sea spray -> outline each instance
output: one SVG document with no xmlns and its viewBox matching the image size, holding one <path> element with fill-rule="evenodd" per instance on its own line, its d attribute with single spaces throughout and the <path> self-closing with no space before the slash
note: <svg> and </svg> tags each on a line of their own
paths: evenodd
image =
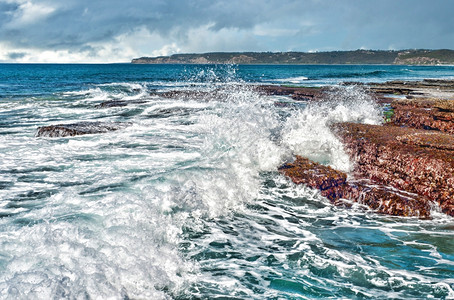
<svg viewBox="0 0 454 300">
<path fill-rule="evenodd" d="M 229 213 L 233 209 L 239 209 L 243 204 L 251 201 L 256 198 L 260 187 L 259 174 L 263 171 L 275 171 L 282 159 L 282 153 L 280 148 L 272 139 L 272 133 L 279 125 L 276 112 L 272 104 L 261 97 L 249 86 L 234 83 L 225 85 L 222 89 L 226 94 L 225 99 L 213 100 L 210 104 L 210 109 L 205 110 L 198 122 L 198 134 L 204 141 L 200 149 L 201 158 L 196 169 L 198 176 L 190 175 L 189 183 L 191 194 L 196 191 L 205 214 L 212 217 Z M 192 206 L 185 203 L 186 208 Z"/>
<path fill-rule="evenodd" d="M 298 137 L 311 136 L 313 143 L 297 138 L 304 150 L 315 143 L 310 153 L 332 153 L 326 159 L 334 162 L 343 149 L 332 147 L 336 140 L 329 130 L 330 121 L 365 120 L 364 113 L 370 107 L 365 104 L 364 111 L 349 115 L 349 110 L 365 101 L 355 102 L 350 95 L 354 92 L 336 93 L 337 97 L 324 106 L 311 104 L 300 110 L 292 111 L 290 117 L 283 119 L 273 97 L 260 96 L 251 86 L 237 81 L 220 83 L 216 76 L 210 76 L 210 80 L 201 90 L 216 90 L 221 97 L 206 101 L 197 97 L 197 93 L 190 99 L 154 99 L 135 119 L 136 125 L 117 133 L 70 140 L 64 143 L 43 140 L 54 160 L 65 162 L 67 157 L 73 157 L 72 161 L 79 161 L 76 168 L 69 167 L 65 172 L 70 178 L 79 178 L 82 190 L 75 185 L 49 198 L 42 214 L 37 209 L 33 218 L 46 221 L 43 225 L 50 236 L 59 233 L 60 238 L 48 241 L 47 247 L 39 242 L 43 235 L 37 233 L 36 249 L 55 249 L 37 251 L 36 263 L 52 255 L 55 261 L 41 269 L 31 268 L 48 279 L 39 280 L 22 291 L 12 288 L 7 294 L 33 296 L 35 288 L 48 285 L 48 289 L 40 289 L 40 293 L 68 295 L 126 296 L 130 297 L 147 296 L 158 298 L 177 295 L 194 281 L 201 267 L 182 257 L 178 250 L 187 235 L 198 235 L 213 226 L 213 220 L 248 211 L 247 207 L 260 198 L 263 191 L 262 172 L 274 172 L 281 163 L 299 150 L 290 140 L 289 128 L 296 124 L 302 124 Z M 229 279 L 218 281 L 217 288 L 228 291 L 230 284 L 249 295 L 248 290 Z M 29 278 L 27 269 L 23 269 L 22 275 L 8 280 L 11 287 L 22 286 Z M 215 228 L 208 231 L 217 241 L 220 237 Z M 60 265 L 65 266 L 65 271 L 48 271 Z M 159 146 L 154 150 L 145 146 L 151 141 Z M 87 264 L 93 265 L 88 274 L 82 276 Z M 182 107 L 193 110 L 189 115 L 181 111 Z M 102 115 L 107 113 L 92 109 L 92 114 Z M 127 155 L 117 146 L 128 146 Z M 106 160 L 111 160 L 110 166 L 100 163 Z M 309 118 L 307 123 L 300 121 L 303 116 Z M 95 99 L 91 94 L 86 100 L 90 102 Z M 71 254 L 73 263 L 65 262 Z M 118 97 L 117 91 L 111 91 L 113 97 Z M 84 181 L 92 186 L 84 189 Z M 107 178 L 103 174 L 117 174 Z M 326 148 L 326 135 L 330 148 Z M 158 172 L 160 168 L 166 169 L 164 173 Z M 130 182 L 137 175 L 139 180 Z M 291 231 L 302 231 L 292 227 Z M 121 267 L 115 262 L 122 261 Z M 194 87 L 184 87 L 190 91 Z"/>
<path fill-rule="evenodd" d="M 309 135 L 318 143 L 318 148 L 310 149 L 312 153 L 319 151 L 328 161 L 342 166 L 336 159 L 343 154 L 345 164 L 349 163 L 348 158 L 343 152 L 341 145 L 329 129 L 329 123 L 343 121 L 380 122 L 380 112 L 363 91 L 355 88 L 332 91 L 336 96 L 326 104 L 308 105 L 304 108 L 293 111 L 293 115 L 284 119 L 274 104 L 275 98 L 262 96 L 246 85 L 228 84 L 222 88 L 229 92 L 226 97 L 220 101 L 212 101 L 210 110 L 206 110 L 199 120 L 200 134 L 205 139 L 201 151 L 203 159 L 200 164 L 204 172 L 198 172 L 198 178 L 192 174 L 178 194 L 183 195 L 180 209 L 191 209 L 192 216 L 200 222 L 198 228 L 186 229 L 193 234 L 198 230 L 209 232 L 212 243 L 221 245 L 234 243 L 231 236 L 211 222 L 230 218 L 231 214 L 250 214 L 248 207 L 263 197 L 263 172 L 275 172 L 278 166 L 296 150 L 289 141 L 286 132 L 293 122 L 302 123 L 299 116 L 311 116 L 317 121 L 312 124 L 313 131 L 304 128 L 298 133 L 302 136 Z M 219 275 L 215 278 L 208 277 L 197 284 L 203 290 L 209 286 L 222 293 L 236 290 L 232 295 L 254 297 L 248 289 L 249 283 L 239 278 L 246 275 L 240 270 L 235 276 L 236 264 L 225 259 L 219 260 L 219 265 L 213 261 L 217 254 L 211 252 L 206 242 L 200 241 L 202 245 L 192 245 L 191 256 L 213 257 L 209 261 L 221 269 L 229 269 L 234 278 Z M 296 227 L 287 228 L 298 234 L 301 239 L 319 241 L 311 233 Z M 327 140 L 321 133 L 328 134 L 331 148 L 335 142 L 339 147 L 332 149 L 327 149 L 322 146 Z M 304 188 L 302 193 L 306 199 L 312 192 Z M 312 201 L 324 202 L 316 192 Z M 201 259 L 201 270 L 207 270 L 205 259 Z M 252 246 L 249 250 L 242 245 L 243 251 L 255 251 Z M 260 275 L 253 275 L 251 279 L 260 280 Z M 299 139 L 298 141 L 307 147 L 308 143 Z M 350 110 L 359 108 L 355 113 L 349 114 Z M 330 206 L 322 203 L 323 210 Z M 280 132 L 282 136 L 276 136 L 276 132 Z M 270 206 L 262 204 L 268 210 Z M 324 113 L 329 108 L 330 113 Z M 281 215 L 287 215 L 280 210 Z M 210 276 L 205 273 L 203 277 Z"/>
<path fill-rule="evenodd" d="M 330 125 L 337 122 L 353 122 L 371 124 L 380 124 L 382 119 L 379 107 L 363 89 L 353 86 L 348 87 L 343 87 L 333 88 L 322 102 L 311 102 L 303 109 L 296 111 L 286 122 L 282 131 L 282 144 L 289 148 L 292 152 L 318 162 L 330 165 L 337 169 L 346 172 L 351 171 L 352 165 L 348 156 L 343 149 L 343 145 L 330 128 Z"/>
<path fill-rule="evenodd" d="M 330 150 L 323 143 L 334 145 L 335 136 L 327 130 L 332 122 L 345 121 L 380 123 L 380 112 L 359 88 L 333 89 L 330 104 L 293 102 L 290 98 L 258 95 L 247 83 L 262 84 L 265 80 L 308 76 L 304 84 L 328 84 L 332 74 L 336 74 L 335 82 L 343 80 L 341 76 L 366 71 L 400 69 L 400 66 L 239 66 L 224 68 L 220 66 L 123 65 L 65 65 L 53 66 L 29 65 L 2 65 L 0 128 L 0 298 L 190 299 L 231 298 L 247 299 L 344 298 L 453 298 L 453 220 L 445 215 L 437 215 L 431 220 L 407 219 L 378 215 L 359 206 L 348 209 L 334 206 L 313 189 L 295 185 L 276 171 L 276 167 L 296 154 L 312 155 L 327 164 L 342 166 L 341 147 Z M 58 138 L 33 138 L 38 126 L 88 121 L 131 122 L 132 126 L 110 133 Z M 409 67 L 416 76 L 435 77 L 453 72 L 447 67 Z M 95 108 L 101 101 L 128 98 L 143 100 L 123 107 Z M 180 98 L 159 93 L 184 90 L 193 96 Z M 44 71 L 50 80 L 39 80 Z M 273 105 L 284 100 L 292 105 Z"/>
</svg>

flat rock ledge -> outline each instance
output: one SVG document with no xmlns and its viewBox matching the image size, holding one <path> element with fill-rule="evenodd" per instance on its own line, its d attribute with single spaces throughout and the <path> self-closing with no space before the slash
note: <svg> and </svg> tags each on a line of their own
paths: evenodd
<svg viewBox="0 0 454 300">
<path fill-rule="evenodd" d="M 311 101 L 322 100 L 329 88 L 305 87 L 280 86 L 274 85 L 261 85 L 256 87 L 257 91 L 266 95 L 288 96 L 297 101 Z"/>
<path fill-rule="evenodd" d="M 416 216 L 422 218 L 430 217 L 431 209 L 438 205 L 446 215 L 454 216 L 454 80 L 433 80 L 428 79 L 421 81 L 395 81 L 383 83 L 363 84 L 365 89 L 377 103 L 384 105 L 384 114 L 387 122 L 383 125 L 371 125 L 351 123 L 332 124 L 332 129 L 343 143 L 346 151 L 355 165 L 354 169 L 348 176 L 344 173 L 297 156 L 295 162 L 284 165 L 278 170 L 296 183 L 306 185 L 320 190 L 322 194 L 336 204 L 343 204 L 343 199 L 364 204 L 380 213 L 402 216 Z M 268 94 L 283 94 L 292 95 L 311 93 L 309 89 L 266 87 L 261 88 Z M 312 90 L 313 94 L 312 100 L 323 100 L 323 91 Z M 357 83 L 344 83 L 348 84 L 361 85 Z"/>
<path fill-rule="evenodd" d="M 349 206 L 349 204 L 342 200 L 348 200 L 368 206 L 373 210 L 379 213 L 397 216 L 412 216 L 422 218 L 430 218 L 430 213 L 431 205 L 430 201 L 426 198 L 416 194 L 411 194 L 381 185 L 376 185 L 367 181 L 347 181 L 347 174 L 327 166 L 322 165 L 297 155 L 294 162 L 285 164 L 279 168 L 280 172 L 291 179 L 295 184 L 304 184 L 313 188 L 320 190 L 322 196 L 326 197 L 333 203 L 337 205 Z"/>
<path fill-rule="evenodd" d="M 354 174 L 356 178 L 366 178 L 378 183 L 388 185 L 408 192 L 415 193 L 439 204 L 443 212 L 454 217 L 454 140 L 451 135 L 439 132 L 393 126 L 385 126 L 348 123 L 342 123 L 332 126 L 343 142 L 348 153 L 355 163 Z"/>
<path fill-rule="evenodd" d="M 435 130 L 444 132 L 454 134 L 454 100 L 443 99 L 423 98 L 422 99 L 418 99 L 394 101 L 390 104 L 393 109 L 393 114 L 390 125 L 395 125 L 422 129 L 431 130 Z"/>
<path fill-rule="evenodd" d="M 39 127 L 35 135 L 37 137 L 62 137 L 82 135 L 89 134 L 93 134 L 104 133 L 124 128 L 131 125 L 130 123 L 126 123 L 114 122 L 110 123 L 106 122 L 77 122 L 79 123 L 66 124 L 62 124 Z"/>
</svg>

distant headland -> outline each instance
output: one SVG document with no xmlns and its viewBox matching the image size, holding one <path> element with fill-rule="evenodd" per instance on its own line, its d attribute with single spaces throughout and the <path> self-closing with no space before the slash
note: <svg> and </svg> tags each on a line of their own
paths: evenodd
<svg viewBox="0 0 454 300">
<path fill-rule="evenodd" d="M 415 50 L 366 50 L 344 51 L 318 52 L 217 52 L 198 54 L 175 54 L 170 56 L 148 57 L 144 57 L 133 59 L 131 63 L 136 64 L 302 64 L 385 64 L 408 65 L 454 65 L 454 50 L 443 49 L 438 50 L 413 49 Z"/>
</svg>

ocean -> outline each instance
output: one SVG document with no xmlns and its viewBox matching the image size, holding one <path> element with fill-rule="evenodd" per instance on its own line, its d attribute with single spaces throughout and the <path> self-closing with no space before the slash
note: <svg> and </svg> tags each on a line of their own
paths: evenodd
<svg viewBox="0 0 454 300">
<path fill-rule="evenodd" d="M 0 299 L 307 299 L 322 298 L 349 299 L 454 298 L 454 218 L 435 212 L 430 220 L 379 215 L 359 204 L 349 209 L 334 206 L 317 191 L 292 182 L 277 172 L 277 168 L 297 154 L 347 172 L 353 167 L 340 142 L 329 128 L 331 123 L 347 121 L 374 124 L 383 123 L 382 110 L 360 86 L 341 82 L 382 82 L 392 80 L 420 80 L 426 78 L 454 78 L 454 66 L 375 66 L 169 65 L 0 64 Z M 327 101 L 314 103 L 260 94 L 253 86 L 262 84 L 284 84 L 302 86 L 332 86 Z M 123 122 L 128 125 L 114 132 L 55 138 L 36 136 L 38 127 L 78 122 Z M 127 106 L 99 108 L 100 103 L 111 100 L 126 101 Z"/>
</svg>

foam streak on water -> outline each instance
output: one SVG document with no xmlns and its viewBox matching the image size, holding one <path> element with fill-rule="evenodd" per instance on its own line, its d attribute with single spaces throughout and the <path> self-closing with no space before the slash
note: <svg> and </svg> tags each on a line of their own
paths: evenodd
<svg viewBox="0 0 454 300">
<path fill-rule="evenodd" d="M 233 67 L 184 67 L 183 75 L 171 80 L 162 77 L 169 67 L 161 67 L 154 75 L 138 69 L 141 80 L 127 80 L 129 67 L 122 67 L 117 81 L 94 82 L 51 92 L 40 96 L 9 95 L 0 101 L 0 298 L 13 299 L 48 298 L 139 299 L 208 299 L 222 297 L 234 299 L 389 298 L 454 298 L 454 247 L 453 220 L 439 213 L 432 221 L 376 215 L 358 204 L 351 209 L 334 207 L 316 191 L 303 186 L 296 186 L 277 172 L 277 167 L 297 153 L 347 172 L 352 166 L 340 142 L 330 130 L 330 125 L 336 122 L 381 123 L 380 108 L 358 87 L 333 89 L 324 103 L 299 102 L 292 106 L 274 105 L 275 101 L 292 100 L 261 95 L 249 84 L 243 81 Z M 80 121 L 131 122 L 132 126 L 110 133 L 60 138 L 34 138 L 37 126 Z M 142 100 L 126 106 L 100 109 L 95 106 L 106 100 Z M 185 91 L 185 98 L 163 96 L 158 93 L 171 90 Z M 296 78 L 302 76 L 295 72 L 282 78 Z M 205 97 L 207 91 L 217 97 Z"/>
</svg>

